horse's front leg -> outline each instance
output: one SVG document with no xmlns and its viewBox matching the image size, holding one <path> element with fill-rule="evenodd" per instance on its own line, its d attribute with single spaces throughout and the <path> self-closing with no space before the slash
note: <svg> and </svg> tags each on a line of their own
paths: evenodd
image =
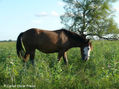
<svg viewBox="0 0 119 89">
<path fill-rule="evenodd" d="M 61 50 L 58 54 L 58 61 L 62 60 L 61 59 L 62 56 L 64 60 L 65 65 L 66 64 L 68 64 L 68 62 L 66 52 L 62 51 Z"/>
<path fill-rule="evenodd" d="M 63 54 L 64 63 L 67 65 L 68 63 L 67 55 L 65 51 Z"/>
</svg>

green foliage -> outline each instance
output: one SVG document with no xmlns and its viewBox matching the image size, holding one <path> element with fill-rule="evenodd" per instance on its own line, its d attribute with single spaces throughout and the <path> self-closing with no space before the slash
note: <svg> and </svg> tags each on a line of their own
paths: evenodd
<svg viewBox="0 0 119 89">
<path fill-rule="evenodd" d="M 91 53 L 90 59 L 86 62 L 82 61 L 81 58 L 80 53 L 80 49 L 78 48 L 74 48 L 68 51 L 67 56 L 68 54 L 69 65 L 65 65 L 62 59 L 60 63 L 57 62 L 57 55 L 56 53 L 52 54 L 45 54 L 41 52 L 37 51 L 36 50 L 35 63 L 35 68 L 32 66 L 30 62 L 27 62 L 27 68 L 24 67 L 23 64 L 22 60 L 17 57 L 15 48 L 15 43 L 13 42 L 1 42 L 0 45 L 0 89 L 9 89 L 7 88 L 13 89 L 14 86 L 14 89 L 41 89 L 119 89 L 119 46 L 118 48 L 119 41 L 93 41 L 93 50 Z"/>
<path fill-rule="evenodd" d="M 87 34 L 92 36 L 93 35 L 97 35 L 99 38 L 104 35 L 108 34 L 112 34 L 117 33 L 119 32 L 118 30 L 117 23 L 115 23 L 115 22 L 112 15 L 113 11 L 112 6 L 112 2 L 114 2 L 117 0 L 62 0 L 67 4 L 64 7 L 65 11 L 64 15 L 61 16 L 62 23 L 67 27 L 65 28 L 67 28 L 72 31 L 79 32 L 77 33 L 82 34 L 87 33 Z"/>
</svg>

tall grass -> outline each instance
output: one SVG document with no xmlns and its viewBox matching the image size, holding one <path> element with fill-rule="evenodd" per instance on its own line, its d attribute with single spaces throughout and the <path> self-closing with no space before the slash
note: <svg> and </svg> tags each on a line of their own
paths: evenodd
<svg viewBox="0 0 119 89">
<path fill-rule="evenodd" d="M 62 59 L 60 63 L 57 62 L 57 55 L 56 53 L 52 54 L 45 54 L 41 52 L 37 51 L 36 50 L 35 63 L 35 68 L 34 68 L 29 61 L 27 64 L 27 68 L 26 70 L 23 66 L 22 60 L 17 57 L 16 52 L 15 42 L 1 42 L 0 45 L 0 89 L 7 89 L 11 87 L 11 88 L 20 89 L 32 89 L 30 88 L 39 89 L 97 89 L 119 89 L 119 41 L 93 41 L 93 50 L 91 53 L 90 59 L 86 62 L 82 61 L 81 58 L 80 53 L 80 49 L 78 48 L 74 48 L 69 50 L 67 54 L 68 55 L 69 65 L 65 65 Z"/>
</svg>

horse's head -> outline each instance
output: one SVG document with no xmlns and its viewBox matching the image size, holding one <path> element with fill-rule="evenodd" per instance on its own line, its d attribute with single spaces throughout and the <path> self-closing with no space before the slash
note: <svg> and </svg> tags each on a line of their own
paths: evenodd
<svg viewBox="0 0 119 89">
<path fill-rule="evenodd" d="M 86 39 L 84 43 L 82 44 L 81 51 L 82 60 L 86 60 L 85 61 L 89 59 L 90 55 L 90 51 L 92 50 L 92 45 L 89 39 Z"/>
</svg>

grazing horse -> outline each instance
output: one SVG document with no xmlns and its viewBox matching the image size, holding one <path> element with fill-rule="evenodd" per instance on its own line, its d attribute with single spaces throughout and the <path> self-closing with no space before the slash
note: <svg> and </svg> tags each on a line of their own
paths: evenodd
<svg viewBox="0 0 119 89">
<path fill-rule="evenodd" d="M 73 32 L 63 29 L 52 31 L 43 30 L 35 28 L 32 28 L 24 32 L 20 33 L 20 34 L 17 39 L 17 41 L 16 48 L 18 57 L 24 58 L 23 59 L 23 60 L 25 63 L 28 59 L 30 55 L 30 62 L 31 60 L 32 64 L 34 64 L 34 60 L 35 52 L 36 49 L 40 50 L 41 52 L 48 53 L 53 53 L 57 52 L 58 54 L 58 60 L 59 62 L 62 56 L 63 58 L 65 63 L 67 64 L 68 62 L 66 52 L 69 49 L 75 47 L 80 47 L 81 49 L 81 55 L 83 60 L 85 60 L 89 59 L 90 53 L 92 47 L 91 43 L 88 38 L 87 40 L 86 37 L 83 35 L 84 36 L 80 35 L 79 35 Z"/>
</svg>

